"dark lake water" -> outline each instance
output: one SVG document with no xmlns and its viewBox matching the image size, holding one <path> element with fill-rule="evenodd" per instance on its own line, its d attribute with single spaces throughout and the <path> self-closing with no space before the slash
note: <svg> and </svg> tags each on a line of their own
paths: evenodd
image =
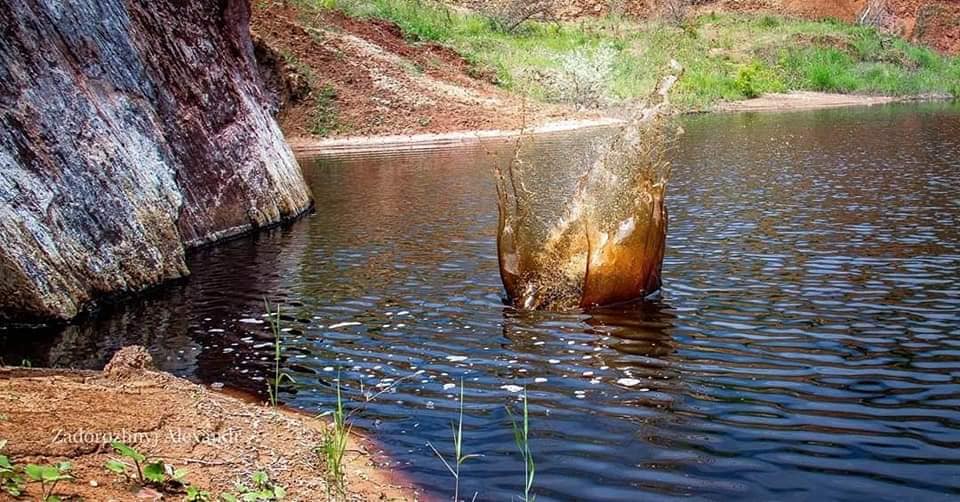
<svg viewBox="0 0 960 502">
<path fill-rule="evenodd" d="M 289 227 L 197 252 L 191 258 L 192 278 L 112 309 L 100 318 L 48 334 L 6 329 L 0 343 L 6 363 L 100 367 L 115 348 L 132 343 L 148 345 L 163 368 L 197 380 L 261 391 L 272 350 L 262 311 L 265 296 L 284 305 L 286 365 L 299 384 L 280 397 L 289 404 L 318 412 L 330 409 L 337 367 L 353 398 L 396 384 L 359 414 L 358 425 L 373 433 L 402 469 L 431 494 L 450 494 L 453 482 L 426 442 L 449 454 L 461 377 L 465 385 L 464 450 L 485 455 L 464 465 L 462 492 L 481 500 L 509 500 L 522 491 L 523 473 L 504 406 L 516 403 L 522 385 L 529 389 L 538 500 L 665 500 L 673 498 L 775 500 L 949 500 L 960 493 L 960 107 L 933 104 L 777 114 L 706 115 L 685 118 L 668 197 L 671 218 L 662 297 L 634 307 L 586 313 L 520 313 L 503 305 L 495 251 L 496 207 L 489 152 L 475 147 L 303 161 L 317 201 L 317 213 Z M 543 137 L 539 144 L 545 160 L 565 158 L 588 134 Z"/>
</svg>

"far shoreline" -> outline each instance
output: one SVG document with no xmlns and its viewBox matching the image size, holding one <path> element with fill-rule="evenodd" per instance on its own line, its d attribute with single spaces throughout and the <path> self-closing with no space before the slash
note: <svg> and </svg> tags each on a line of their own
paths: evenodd
<svg viewBox="0 0 960 502">
<path fill-rule="evenodd" d="M 521 129 L 486 129 L 425 133 L 321 138 L 307 137 L 292 137 L 287 139 L 287 143 L 298 158 L 309 158 L 347 153 L 357 154 L 404 150 L 409 151 L 444 149 L 474 144 L 487 140 L 508 140 L 520 134 Z M 867 107 L 900 103 L 941 102 L 953 101 L 950 95 L 930 94 L 903 96 L 884 96 L 828 93 L 805 91 L 796 91 L 787 93 L 768 94 L 748 100 L 724 102 L 705 110 L 681 111 L 678 115 L 717 113 L 770 113 L 858 107 Z M 626 122 L 613 113 L 608 117 L 584 119 L 574 119 L 542 123 L 523 131 L 533 134 L 543 134 L 620 125 Z"/>
</svg>

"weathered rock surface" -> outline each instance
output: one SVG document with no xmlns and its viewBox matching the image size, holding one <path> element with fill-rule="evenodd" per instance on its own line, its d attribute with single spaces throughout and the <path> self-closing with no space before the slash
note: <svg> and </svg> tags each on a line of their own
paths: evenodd
<svg viewBox="0 0 960 502">
<path fill-rule="evenodd" d="M 132 292 L 187 273 L 184 250 L 296 216 L 311 204 L 300 169 L 267 108 L 249 34 L 249 4 L 244 0 L 213 0 L 200 2 L 127 0 L 75 0 L 67 2 L 34 0 L 0 0 L 0 201 L 0 318 L 72 318 L 94 299 L 106 294 Z"/>
</svg>

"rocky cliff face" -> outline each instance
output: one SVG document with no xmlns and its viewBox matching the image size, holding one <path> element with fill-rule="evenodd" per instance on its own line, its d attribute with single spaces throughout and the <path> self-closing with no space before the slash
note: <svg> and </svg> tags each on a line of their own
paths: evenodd
<svg viewBox="0 0 960 502">
<path fill-rule="evenodd" d="M 296 216 L 310 205 L 310 197 L 299 168 L 266 106 L 248 30 L 249 6 L 246 0 L 208 0 L 201 2 L 170 0 L 72 0 L 68 2 L 35 0 L 0 0 L 0 149 L 0 318 L 72 318 L 92 301 L 106 294 L 132 292 L 187 273 L 184 250 Z"/>
</svg>

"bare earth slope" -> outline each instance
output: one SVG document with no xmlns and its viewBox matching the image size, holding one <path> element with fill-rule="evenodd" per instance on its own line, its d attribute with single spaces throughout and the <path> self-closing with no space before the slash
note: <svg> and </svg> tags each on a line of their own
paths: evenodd
<svg viewBox="0 0 960 502">
<path fill-rule="evenodd" d="M 251 31 L 272 50 L 284 55 L 288 65 L 307 74 L 313 88 L 308 98 L 283 108 L 278 118 L 288 138 L 308 135 L 353 136 L 426 133 L 483 129 L 508 129 L 518 127 L 522 121 L 522 104 L 518 98 L 499 89 L 490 82 L 490 76 L 468 74 L 469 64 L 451 49 L 433 43 L 413 43 L 405 40 L 397 26 L 385 21 L 352 19 L 334 11 L 307 11 L 268 2 L 254 7 Z M 547 120 L 562 116 L 564 109 L 538 104 L 526 111 L 531 119 Z M 335 123 L 323 120 L 332 115 L 337 117 Z M 327 130 L 318 135 L 321 125 Z"/>
<path fill-rule="evenodd" d="M 324 422 L 305 416 L 247 403 L 167 374 L 132 367 L 129 354 L 147 354 L 142 348 L 124 348 L 103 372 L 0 368 L 0 438 L 8 440 L 3 452 L 17 465 L 70 461 L 75 482 L 58 484 L 58 494 L 82 495 L 83 500 L 95 501 L 155 499 L 160 493 L 143 489 L 105 470 L 104 463 L 115 456 L 108 443 L 111 436 L 124 441 L 144 454 L 188 471 L 186 481 L 215 495 L 235 491 L 234 482 L 249 482 L 253 471 L 262 470 L 287 491 L 286 501 L 327 500 L 326 467 L 313 449 L 320 444 Z M 416 500 L 417 494 L 390 477 L 389 473 L 377 466 L 372 444 L 352 436 L 345 460 L 347 500 Z M 163 500 L 183 500 L 183 490 L 166 492 Z M 38 495 L 37 484 L 28 485 L 28 498 Z"/>
</svg>

